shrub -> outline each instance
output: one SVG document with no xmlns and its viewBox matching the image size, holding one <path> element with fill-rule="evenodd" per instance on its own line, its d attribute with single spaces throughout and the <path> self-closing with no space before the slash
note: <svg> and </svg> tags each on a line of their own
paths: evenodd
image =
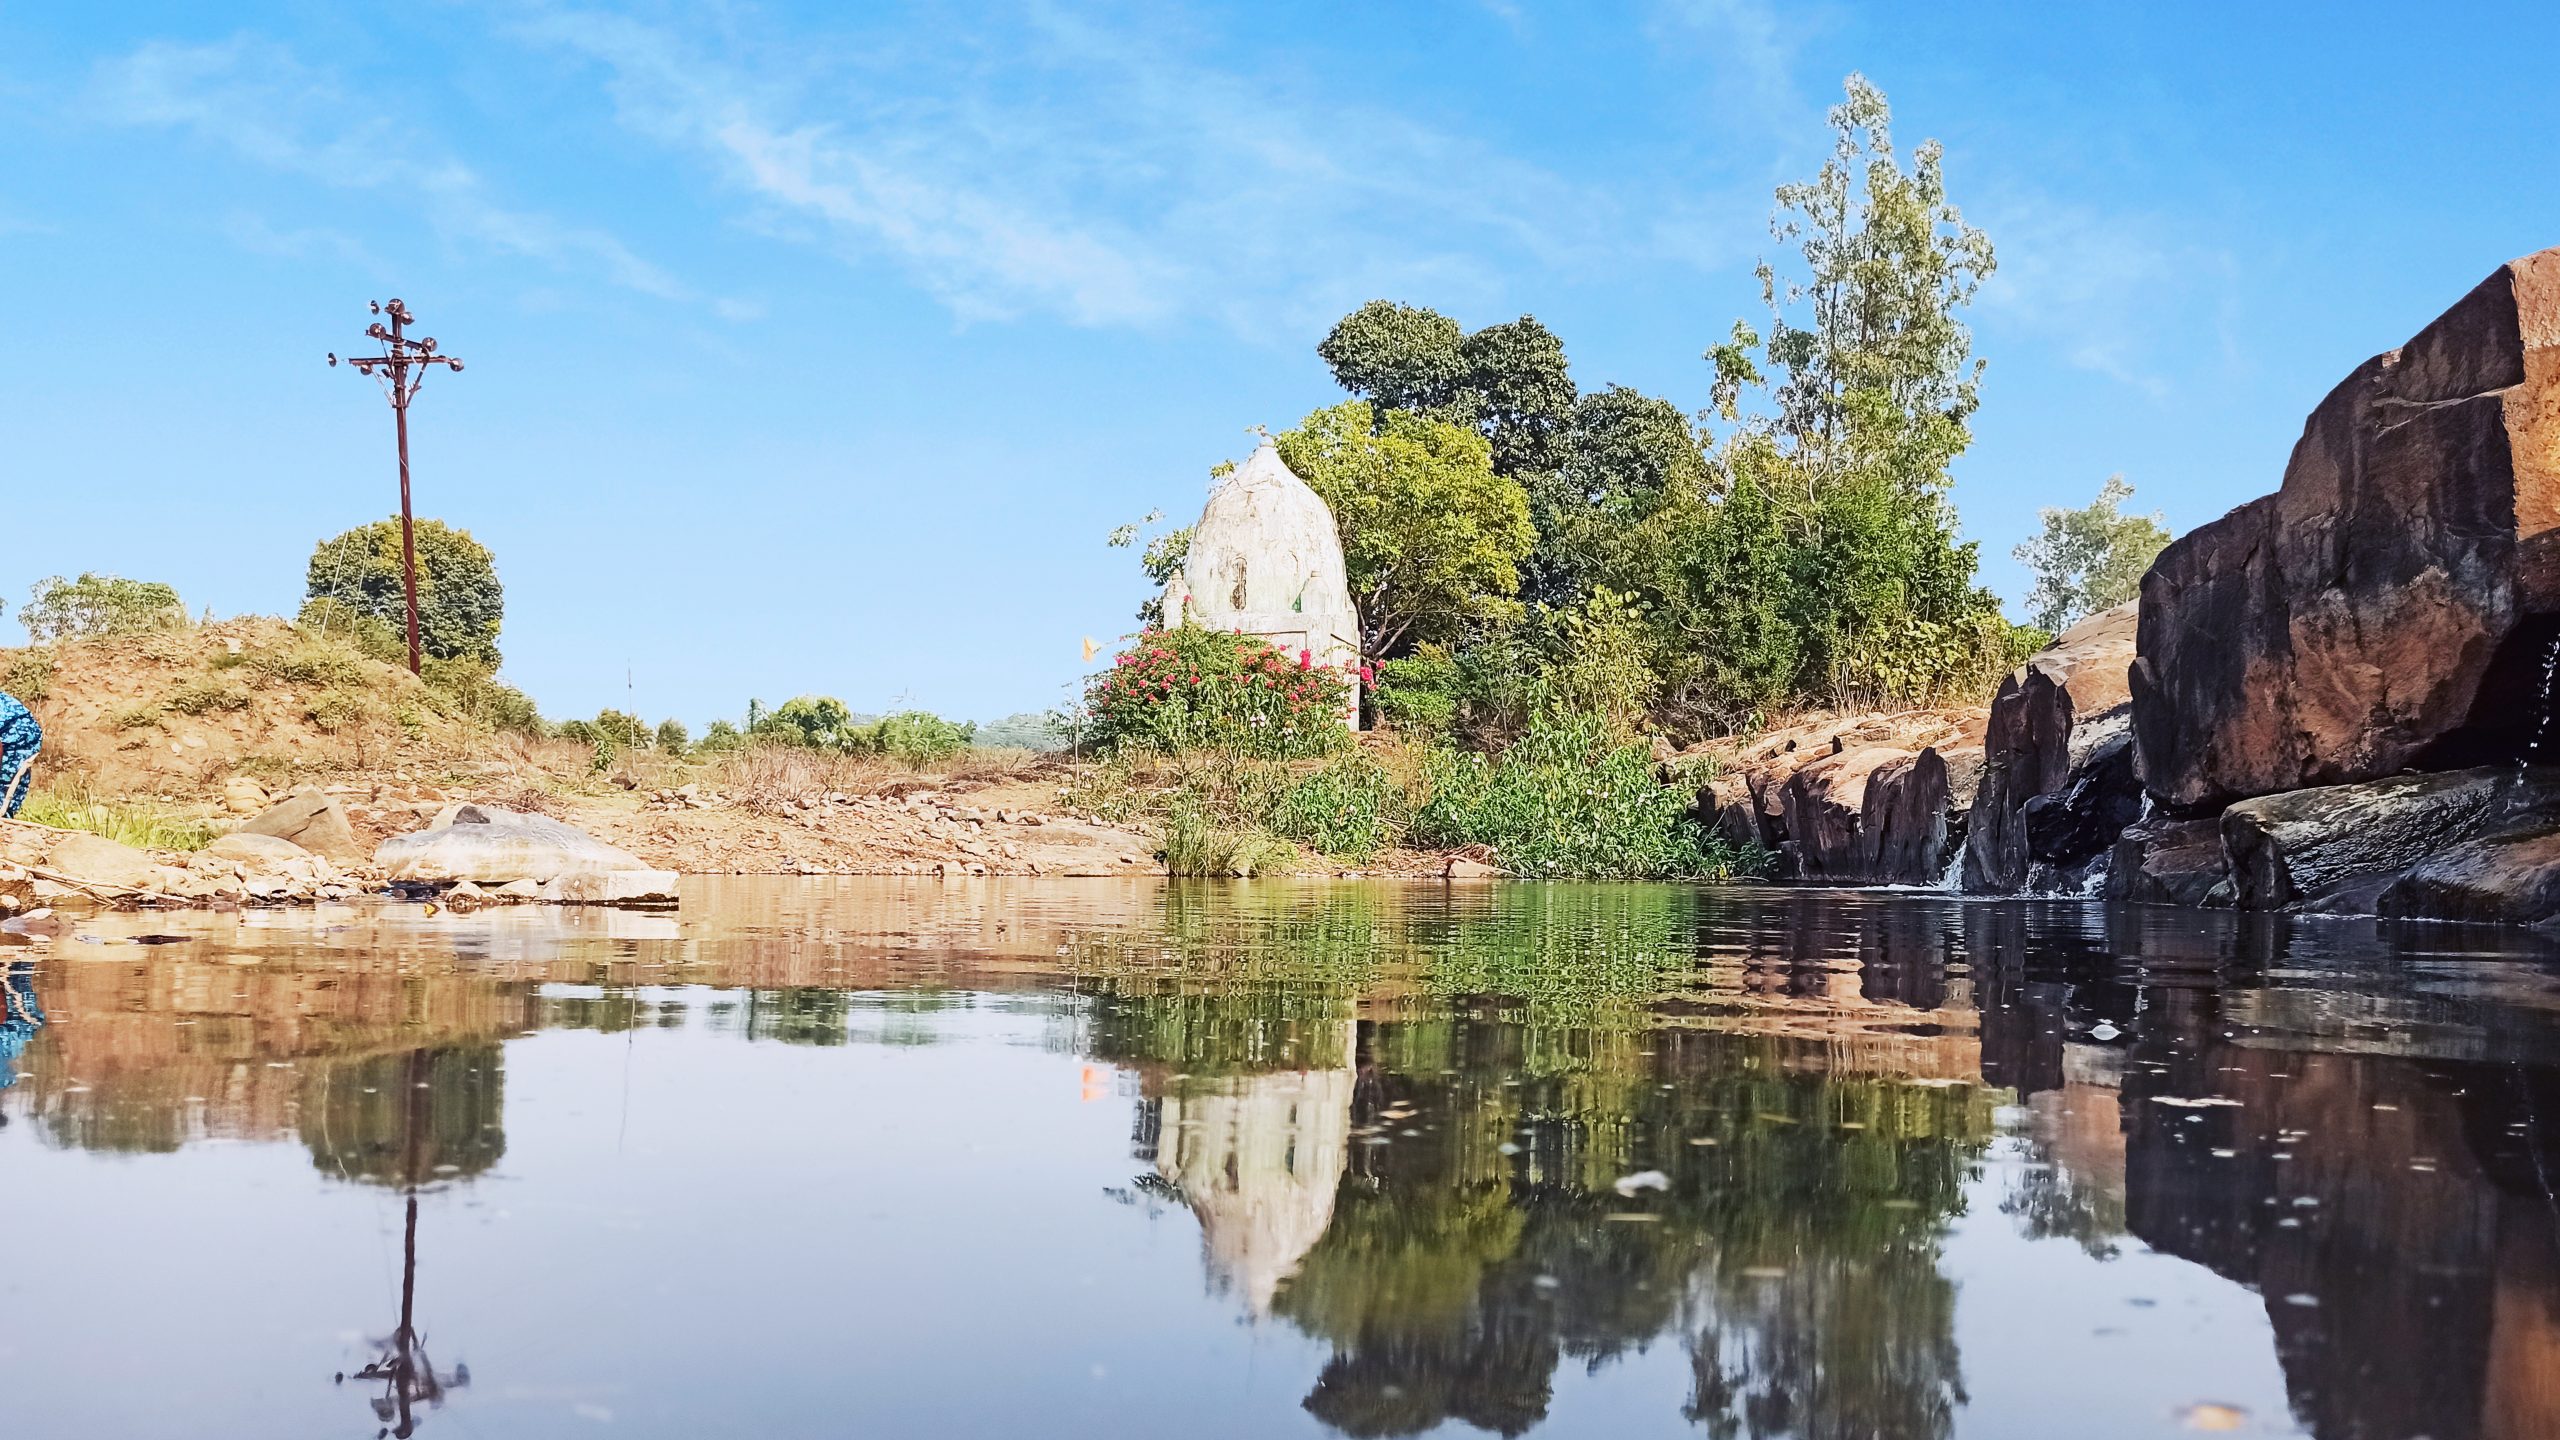
<svg viewBox="0 0 2560 1440">
<path fill-rule="evenodd" d="M 1408 823 L 1410 807 L 1401 784 L 1373 757 L 1355 751 L 1307 775 L 1283 778 L 1264 808 L 1264 823 L 1274 833 L 1329 855 L 1362 861 L 1397 842 Z"/>
<path fill-rule="evenodd" d="M 235 712 L 249 708 L 253 698 L 244 690 L 237 687 L 209 682 L 195 682 L 180 687 L 164 697 L 163 705 L 168 711 L 193 716 L 214 712 Z"/>
<path fill-rule="evenodd" d="M 264 675 L 287 683 L 331 686 L 363 684 L 368 674 L 361 654 L 350 641 L 312 636 L 284 650 L 251 651 L 248 663 Z"/>
<path fill-rule="evenodd" d="M 405 623 L 397 625 L 375 614 L 369 613 L 331 595 L 307 599 L 296 619 L 295 626 L 313 639 L 348 644 L 369 658 L 388 663 L 406 665 Z"/>
<path fill-rule="evenodd" d="M 1543 662 L 1516 629 L 1482 637 L 1455 651 L 1427 642 L 1408 656 L 1380 663 L 1375 669 L 1374 711 L 1387 726 L 1415 739 L 1469 738 L 1480 743 L 1507 737 L 1523 727 L 1530 704 L 1529 677 Z"/>
<path fill-rule="evenodd" d="M 1169 875 L 1180 877 L 1249 878 L 1256 875 L 1283 873 L 1295 867 L 1296 852 L 1287 842 L 1255 829 L 1223 826 L 1194 805 L 1178 805 L 1168 818 L 1161 852 Z"/>
<path fill-rule="evenodd" d="M 543 722 L 533 701 L 524 692 L 499 680 L 485 663 L 469 658 L 429 659 L 422 663 L 422 678 L 448 705 L 450 711 L 488 727 L 495 732 L 537 736 L 543 733 Z"/>
<path fill-rule="evenodd" d="M 146 704 L 111 712 L 106 718 L 110 727 L 118 731 L 134 730 L 156 726 L 161 722 L 162 708 L 154 704 Z"/>
<path fill-rule="evenodd" d="M 1344 744 L 1347 734 L 1341 718 L 1349 697 L 1349 682 L 1341 672 L 1315 665 L 1305 651 L 1291 658 L 1258 638 L 1187 625 L 1173 630 L 1148 630 L 1087 686 L 1096 742 L 1107 748 L 1172 752 L 1208 746 L 1268 758 L 1294 758 L 1328 753 Z"/>
<path fill-rule="evenodd" d="M 30 648 L 13 656 L 4 668 L 0 668 L 0 690 L 26 702 L 42 700 L 48 695 L 55 666 L 51 651 L 44 648 Z"/>
<path fill-rule="evenodd" d="M 1730 865 L 1713 850 L 1688 815 L 1688 798 L 1659 784 L 1647 746 L 1615 741 L 1604 718 L 1541 711 L 1518 741 L 1495 757 L 1436 748 L 1424 757 L 1425 799 L 1415 815 L 1414 837 L 1428 846 L 1488 845 L 1507 868 L 1522 875 L 1556 877 L 1660 878 L 1721 873 Z"/>
<path fill-rule="evenodd" d="M 608 708 L 600 711 L 593 724 L 595 731 L 615 745 L 619 751 L 647 749 L 654 737 L 654 731 L 635 714 Z"/>
<path fill-rule="evenodd" d="M 697 747 L 699 751 L 710 753 L 724 753 L 736 750 L 744 743 L 744 734 L 731 722 L 724 719 L 711 721 Z"/>
<path fill-rule="evenodd" d="M 369 708 L 363 697 L 336 689 L 329 689 L 316 696 L 305 709 L 305 719 L 321 732 L 333 734 L 365 718 Z"/>
<path fill-rule="evenodd" d="M 54 575 L 34 584 L 29 602 L 19 613 L 20 622 L 39 645 L 60 640 L 183 628 L 188 617 L 175 589 L 167 585 L 84 571 L 75 581 Z"/>
<path fill-rule="evenodd" d="M 915 766 L 919 766 L 950 758 L 970 745 L 975 727 L 947 721 L 927 711 L 904 711 L 857 730 L 855 748 Z"/>
<path fill-rule="evenodd" d="M 670 718 L 661 721 L 655 734 L 655 744 L 658 749 L 672 755 L 681 755 L 687 750 L 691 738 L 688 729 L 678 720 Z"/>
<path fill-rule="evenodd" d="M 854 746 L 859 723 L 845 703 L 833 697 L 803 695 L 788 701 L 766 714 L 756 715 L 756 707 L 751 701 L 748 734 L 813 748 L 847 750 Z"/>
</svg>

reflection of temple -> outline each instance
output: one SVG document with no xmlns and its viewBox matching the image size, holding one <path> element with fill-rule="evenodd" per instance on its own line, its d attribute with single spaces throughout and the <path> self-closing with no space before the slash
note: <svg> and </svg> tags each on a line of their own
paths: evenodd
<svg viewBox="0 0 2560 1440">
<path fill-rule="evenodd" d="M 1349 1157 L 1353 1073 L 1348 1067 L 1165 1081 L 1162 1092 L 1141 1102 L 1155 1111 L 1141 1123 L 1156 1135 L 1157 1174 L 1172 1186 L 1200 1220 L 1206 1265 L 1218 1284 L 1241 1297 L 1256 1318 L 1268 1314 L 1275 1292 L 1328 1227 Z"/>
</svg>

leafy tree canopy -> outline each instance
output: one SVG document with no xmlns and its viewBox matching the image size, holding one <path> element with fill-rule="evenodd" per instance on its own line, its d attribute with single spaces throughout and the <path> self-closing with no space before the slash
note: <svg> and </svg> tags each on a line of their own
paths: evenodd
<svg viewBox="0 0 2560 1440">
<path fill-rule="evenodd" d="M 168 585 L 85 571 L 74 581 L 56 575 L 35 583 L 28 604 L 19 611 L 19 620 L 36 644 L 171 628 L 186 624 L 186 612 L 175 589 Z"/>
<path fill-rule="evenodd" d="M 1495 474 L 1485 438 L 1445 421 L 1397 411 L 1380 417 L 1369 402 L 1354 401 L 1310 414 L 1298 429 L 1275 437 L 1284 461 L 1328 502 L 1342 534 L 1349 583 L 1361 615 L 1363 656 L 1379 659 L 1412 642 L 1451 632 L 1465 622 L 1499 620 L 1517 612 L 1518 566 L 1535 543 L 1526 493 L 1517 481 Z"/>
<path fill-rule="evenodd" d="M 478 660 L 494 668 L 501 662 L 497 642 L 503 616 L 503 592 L 490 551 L 464 530 L 453 529 L 439 520 L 425 519 L 415 523 L 421 651 L 430 658 Z M 311 600 L 328 599 L 387 624 L 405 637 L 406 621 L 400 524 L 396 518 L 360 526 L 318 544 L 308 565 L 306 596 Z"/>
<path fill-rule="evenodd" d="M 2035 581 L 2028 600 L 2034 625 L 2057 632 L 2089 616 L 2136 597 L 2143 574 L 2172 538 L 2160 515 L 2124 515 L 2120 508 L 2135 492 L 2118 474 L 2107 479 L 2093 503 L 2078 509 L 2046 508 L 2041 511 L 2042 534 L 2016 547 L 2012 555 L 2031 572 Z"/>
</svg>

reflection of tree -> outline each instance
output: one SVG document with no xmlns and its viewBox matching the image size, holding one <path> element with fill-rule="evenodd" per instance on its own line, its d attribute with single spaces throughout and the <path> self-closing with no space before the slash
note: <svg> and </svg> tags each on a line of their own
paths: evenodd
<svg viewBox="0 0 2560 1440">
<path fill-rule="evenodd" d="M 400 1187 L 483 1174 L 504 1157 L 503 1062 L 499 1044 L 485 1043 L 433 1048 L 333 1062 L 315 1067 L 307 1074 L 299 1117 L 300 1134 L 318 1169 L 340 1178 Z"/>
<path fill-rule="evenodd" d="M 1937 1241 L 1990 1134 L 1988 1099 L 1973 1087 L 1928 1088 L 1802 1070 L 1785 1042 L 1737 1036 L 1655 1033 L 1644 1047 L 1582 1036 L 1583 1068 L 1523 1077 L 1518 1057 L 1546 1042 L 1512 1024 L 1464 1020 L 1364 1027 L 1358 1133 L 1368 1139 L 1335 1205 L 1334 1222 L 1278 1297 L 1276 1312 L 1335 1346 L 1307 1408 L 1336 1429 L 1360 1437 L 1417 1433 L 1451 1418 L 1510 1435 L 1544 1418 L 1555 1368 L 1567 1357 L 1593 1368 L 1667 1334 L 1682 1337 L 1698 1372 L 1688 1416 L 1717 1434 L 1773 1438 L 1947 1435 L 1964 1398 L 1953 1333 L 1954 1289 L 1938 1271 Z M 1639 1168 L 1665 1171 L 1668 1190 L 1622 1197 L 1611 1182 Z"/>
<path fill-rule="evenodd" d="M 485 1048 L 487 1086 L 479 1084 L 483 1071 L 470 1051 L 415 1051 L 343 1068 L 368 1072 L 352 1078 L 395 1081 L 400 1135 L 387 1169 L 349 1169 L 346 1160 L 377 1160 L 381 1153 L 359 1138 L 342 1147 L 330 1142 L 338 1165 L 321 1158 L 321 1166 L 351 1178 L 400 1185 L 406 1207 L 399 1321 L 391 1335 L 379 1343 L 380 1354 L 351 1377 L 384 1387 L 369 1400 L 382 1428 L 377 1435 L 405 1440 L 416 1432 L 422 1411 L 441 1406 L 449 1390 L 469 1385 L 467 1366 L 441 1373 L 432 1362 L 416 1318 L 420 1186 L 432 1178 L 482 1172 L 502 1154 L 503 1141 L 473 1149 L 480 1131 L 463 1123 L 480 1117 L 479 1100 L 499 1094 L 495 1045 Z M 347 1104 L 337 1117 L 363 1127 L 381 1114 L 374 1105 Z M 379 1096 L 381 1086 L 352 1086 L 357 1095 Z M 466 1170 L 456 1158 L 467 1153 L 477 1164 Z M 439 1144 L 440 1138 L 470 1136 L 458 1144 Z M 457 1105 L 460 1114 L 438 1113 L 445 1105 Z M 492 1106 L 490 1132 L 496 1131 Z"/>
</svg>

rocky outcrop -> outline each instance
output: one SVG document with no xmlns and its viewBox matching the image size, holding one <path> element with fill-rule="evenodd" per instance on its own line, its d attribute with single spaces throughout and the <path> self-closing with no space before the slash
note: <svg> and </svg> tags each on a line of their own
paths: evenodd
<svg viewBox="0 0 2560 1440">
<path fill-rule="evenodd" d="M 2226 889 L 2229 871 L 2218 820 L 2212 818 L 2185 820 L 2157 815 L 2129 827 L 2113 845 L 2105 885 L 2106 898 L 2131 902 L 2202 906 L 2220 889 Z"/>
<path fill-rule="evenodd" d="M 240 833 L 269 836 L 289 841 L 304 850 L 319 855 L 344 868 L 362 867 L 370 860 L 355 835 L 350 820 L 337 800 L 313 786 L 299 786 L 282 799 L 242 824 Z"/>
<path fill-rule="evenodd" d="M 546 817 L 475 805 L 453 806 L 426 830 L 385 840 L 375 855 L 393 885 L 442 888 L 466 882 L 495 889 L 529 881 L 536 888 L 536 898 L 559 903 L 616 904 L 658 904 L 675 902 L 677 877 L 574 827 Z"/>
<path fill-rule="evenodd" d="M 1734 846 L 1757 846 L 1774 856 L 1778 876 L 1834 882 L 1928 885 L 1940 882 L 1964 833 L 1968 804 L 1979 780 L 1982 752 L 1971 742 L 1980 732 L 1982 710 L 1930 710 L 1820 718 L 1762 734 L 1746 744 L 1704 750 L 1720 767 L 1697 797 L 1696 818 L 1716 837 Z"/>
<path fill-rule="evenodd" d="M 2256 796 L 2517 755 L 2536 722 L 2540 656 L 2560 631 L 2560 251 L 2546 251 L 2506 265 L 2401 348 L 2363 364 L 2313 410 L 2277 490 L 2172 543 L 2144 580 L 2131 693 L 2137 765 L 2148 791 L 2179 813 L 2198 814 Z"/>
<path fill-rule="evenodd" d="M 2023 889 L 2075 888 L 2088 867 L 2141 812 L 2125 712 L 2136 631 L 2136 607 L 2129 602 L 2082 621 L 2003 680 L 1991 706 L 1984 729 L 1982 773 L 1965 839 L 1962 879 L 1966 891 L 2010 894 Z"/>
<path fill-rule="evenodd" d="M 2548 832 L 2474 839 L 2448 848 L 2417 863 L 2381 890 L 2375 908 L 2383 916 L 2510 924 L 2544 924 L 2560 914 L 2560 833 Z"/>
<path fill-rule="evenodd" d="M 2477 769 L 2426 775 L 2408 775 L 2360 784 L 2297 790 L 2236 803 L 2222 813 L 2218 826 L 2230 868 L 2233 903 L 2244 909 L 2275 909 L 2332 902 L 2329 907 L 2369 912 L 2383 883 L 2436 853 L 2514 821 L 2546 790 L 2504 769 Z"/>
</svg>

